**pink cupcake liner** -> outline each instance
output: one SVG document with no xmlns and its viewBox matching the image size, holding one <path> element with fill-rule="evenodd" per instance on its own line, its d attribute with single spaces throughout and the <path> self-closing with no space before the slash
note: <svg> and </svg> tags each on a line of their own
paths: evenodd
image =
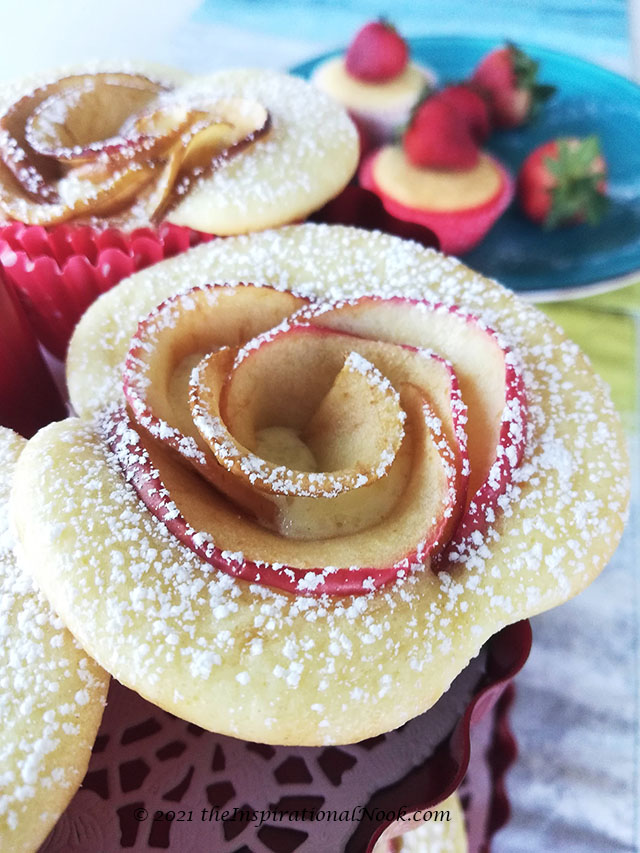
<svg viewBox="0 0 640 853">
<path fill-rule="evenodd" d="M 380 198 L 373 192 L 355 184 L 348 184 L 341 193 L 309 217 L 309 221 L 334 225 L 342 225 L 358 227 L 367 230 L 379 230 L 401 238 L 417 242 L 426 247 L 439 249 L 438 236 L 429 228 L 421 224 L 396 218 L 386 210 Z"/>
<path fill-rule="evenodd" d="M 98 230 L 89 226 L 60 225 L 48 229 L 41 226 L 29 226 L 16 222 L 0 227 L 0 267 L 8 280 L 16 287 L 39 341 L 57 358 L 64 358 L 73 329 L 84 312 L 97 297 L 131 274 L 163 259 L 177 254 L 199 243 L 209 241 L 213 236 L 163 222 L 157 231 L 147 228 L 138 229 L 128 234 L 115 229 Z"/>
<path fill-rule="evenodd" d="M 359 181 L 364 188 L 376 193 L 380 197 L 387 212 L 397 219 L 418 224 L 430 229 L 436 234 L 443 252 L 456 255 L 463 254 L 469 251 L 481 241 L 512 201 L 514 194 L 514 181 L 510 173 L 496 160 L 492 158 L 501 176 L 501 186 L 496 196 L 485 203 L 474 207 L 452 212 L 414 209 L 399 202 L 382 191 L 376 183 L 373 174 L 373 166 L 377 152 L 364 159 L 359 172 Z"/>
</svg>

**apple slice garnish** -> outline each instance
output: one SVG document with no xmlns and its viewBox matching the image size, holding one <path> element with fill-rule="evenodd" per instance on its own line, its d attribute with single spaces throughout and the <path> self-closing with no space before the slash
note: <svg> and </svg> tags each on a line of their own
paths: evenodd
<svg viewBox="0 0 640 853">
<path fill-rule="evenodd" d="M 369 297 L 323 305 L 267 287 L 209 285 L 173 296 L 140 322 L 126 362 L 124 391 L 141 433 L 121 425 L 128 417 L 122 412 L 105 431 L 127 475 L 153 513 L 205 560 L 234 575 L 309 594 L 365 591 L 433 561 L 439 572 L 482 545 L 484 533 L 495 518 L 524 451 L 527 413 L 523 381 L 515 358 L 502 339 L 479 319 L 450 306 L 403 298 Z"/>
<path fill-rule="evenodd" d="M 78 145 L 73 132 L 67 134 L 60 141 L 60 134 L 64 132 L 64 121 L 60 121 L 60 110 L 64 116 L 69 112 L 66 99 L 76 107 L 71 112 L 74 118 L 73 131 L 82 112 L 77 105 L 79 99 L 85 110 L 92 102 L 89 93 L 97 93 L 100 109 L 92 109 L 83 129 L 84 137 L 95 140 L 114 111 L 116 122 L 124 113 L 123 106 L 131 107 L 134 102 L 141 107 L 169 87 L 165 84 L 152 81 L 143 75 L 120 73 L 101 73 L 93 75 L 70 75 L 38 88 L 11 105 L 0 119 L 0 158 L 21 192 L 29 200 L 55 204 L 58 200 L 55 184 L 64 174 L 63 164 L 65 151 L 79 158 L 87 143 Z M 48 111 L 41 113 L 34 126 L 34 117 L 45 102 L 49 104 Z M 125 92 L 129 95 L 122 100 L 113 97 L 114 91 Z M 107 89 L 110 100 L 100 96 Z"/>
<path fill-rule="evenodd" d="M 105 414 L 100 428 L 105 439 L 122 468 L 125 475 L 149 510 L 172 533 L 203 560 L 220 570 L 248 581 L 261 583 L 301 595 L 349 595 L 367 593 L 413 571 L 428 568 L 430 551 L 441 541 L 444 528 L 456 502 L 454 456 L 439 429 L 437 419 L 417 388 L 406 382 L 401 393 L 402 407 L 407 414 L 405 440 L 411 449 L 412 460 L 405 489 L 395 507 L 381 523 L 368 530 L 349 535 L 311 541 L 298 540 L 280 536 L 262 527 L 240 512 L 190 466 L 185 466 L 164 442 L 141 438 L 123 408 Z M 407 549 L 409 539 L 417 539 L 413 548 Z"/>
<path fill-rule="evenodd" d="M 465 314 L 455 307 L 398 297 L 388 299 L 365 297 L 335 306 L 324 306 L 302 312 L 305 321 L 357 335 L 433 349 L 452 364 L 468 414 L 467 432 L 470 473 L 467 503 L 464 514 L 442 557 L 454 561 L 463 559 L 468 549 L 479 545 L 486 530 L 500 512 L 499 504 L 523 455 L 526 441 L 527 408 L 524 382 L 514 354 L 496 333 L 473 316 Z"/>
<path fill-rule="evenodd" d="M 130 475 L 143 500 L 158 517 L 173 519 L 171 528 L 187 544 L 211 550 L 209 562 L 241 576 L 292 589 L 303 580 L 311 591 L 367 591 L 427 562 L 444 547 L 464 508 L 469 473 L 464 426 L 467 414 L 450 364 L 430 351 L 362 337 L 289 319 L 310 313 L 308 301 L 281 291 L 244 285 L 195 288 L 167 300 L 139 324 L 125 367 L 125 396 L 140 427 L 133 456 L 121 450 L 119 457 L 127 472 L 141 444 L 160 473 L 149 481 L 148 464 Z M 170 496 L 172 508 L 157 509 L 160 496 Z M 231 569 L 220 553 L 235 554 Z M 118 444 L 111 428 L 109 441 Z"/>
<path fill-rule="evenodd" d="M 101 73 L 65 78 L 54 85 L 54 90 L 39 103 L 26 118 L 24 135 L 32 150 L 43 156 L 53 158 L 64 164 L 77 165 L 91 161 L 103 153 L 111 157 L 120 152 L 125 160 L 127 156 L 128 139 L 120 134 L 123 125 L 129 117 L 147 108 L 167 87 L 142 75 L 113 73 Z"/>
<path fill-rule="evenodd" d="M 42 226 L 80 217 L 116 215 L 136 202 L 138 211 L 150 221 L 156 221 L 189 190 L 194 180 L 214 168 L 222 159 L 233 156 L 268 132 L 270 125 L 269 111 L 257 101 L 239 97 L 225 97 L 205 102 L 166 94 L 168 87 L 137 74 L 104 73 L 68 76 L 38 89 L 13 104 L 0 120 L 0 206 L 7 217 Z"/>
</svg>

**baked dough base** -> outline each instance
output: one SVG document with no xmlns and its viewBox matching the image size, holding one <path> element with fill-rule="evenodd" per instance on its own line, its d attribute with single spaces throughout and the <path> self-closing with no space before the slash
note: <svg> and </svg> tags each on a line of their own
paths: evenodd
<svg viewBox="0 0 640 853">
<path fill-rule="evenodd" d="M 13 469 L 26 441 L 8 430 L 0 428 L 0 694 L 0 849 L 8 851 L 32 851 L 38 848 L 79 787 L 85 773 L 106 700 L 109 676 L 88 658 L 17 563 L 13 537 L 8 528 L 8 497 Z"/>
<path fill-rule="evenodd" d="M 81 645 L 115 677 L 165 709 L 210 730 L 262 742 L 307 745 L 354 742 L 389 730 L 430 708 L 487 639 L 505 625 L 560 604 L 584 588 L 608 562 L 622 531 L 628 506 L 628 463 L 621 426 L 605 387 L 578 348 L 532 306 L 453 259 L 390 236 L 353 229 L 308 224 L 245 237 L 217 240 L 136 274 L 99 299 L 82 319 L 69 349 L 68 376 L 74 408 L 86 419 L 109 403 L 121 402 L 121 367 L 138 319 L 171 294 L 207 282 L 271 284 L 326 298 L 398 293 L 459 305 L 497 329 L 522 360 L 529 405 L 528 445 L 511 491 L 501 502 L 502 511 L 465 563 L 439 575 L 421 570 L 385 589 L 355 598 L 296 598 L 213 571 L 178 542 L 147 511 L 108 454 L 90 421 L 73 419 L 47 427 L 32 440 L 20 459 L 12 506 L 29 568 Z"/>
</svg>

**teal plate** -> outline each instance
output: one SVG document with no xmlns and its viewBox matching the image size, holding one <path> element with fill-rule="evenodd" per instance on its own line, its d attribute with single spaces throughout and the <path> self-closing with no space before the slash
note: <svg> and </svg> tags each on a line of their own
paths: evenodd
<svg viewBox="0 0 640 853">
<path fill-rule="evenodd" d="M 608 191 L 611 201 L 608 213 L 598 226 L 579 225 L 548 232 L 528 222 L 513 204 L 480 244 L 464 257 L 465 262 L 486 275 L 496 278 L 516 291 L 539 299 L 564 298 L 611 288 L 631 281 L 635 272 L 640 279 L 640 87 L 621 76 L 581 59 L 533 45 L 519 45 L 540 62 L 539 81 L 556 85 L 557 91 L 536 120 L 525 128 L 493 133 L 488 148 L 516 174 L 525 157 L 539 144 L 560 135 L 598 135 L 609 167 Z M 433 67 L 442 82 L 464 79 L 470 73 L 482 56 L 500 43 L 492 39 L 446 36 L 409 39 L 413 60 Z M 334 52 L 311 60 L 292 69 L 294 73 L 308 78 L 316 66 Z"/>
</svg>

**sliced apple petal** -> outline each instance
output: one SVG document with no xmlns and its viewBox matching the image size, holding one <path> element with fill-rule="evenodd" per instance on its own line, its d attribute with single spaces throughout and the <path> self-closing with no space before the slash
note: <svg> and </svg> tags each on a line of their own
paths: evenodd
<svg viewBox="0 0 640 853">
<path fill-rule="evenodd" d="M 75 170 L 57 183 L 57 203 L 36 203 L 20 189 L 7 171 L 0 168 L 0 208 L 7 218 L 33 225 L 48 225 L 66 221 L 79 216 L 95 216 L 117 211 L 129 203 L 134 196 L 151 181 L 154 171 L 154 165 L 138 165 L 112 174 L 98 163 L 95 168 L 85 167 Z"/>
<path fill-rule="evenodd" d="M 165 301 L 140 322 L 127 357 L 124 374 L 124 393 L 135 418 L 145 430 L 158 439 L 166 440 L 175 452 L 204 462 L 203 451 L 208 447 L 192 423 L 188 403 L 189 381 L 192 369 L 209 353 L 225 347 L 238 347 L 266 329 L 275 326 L 307 302 L 304 298 L 268 287 L 209 285 L 179 294 Z"/>
<path fill-rule="evenodd" d="M 209 152 L 213 151 L 215 156 L 232 151 L 251 143 L 268 131 L 271 123 L 270 113 L 261 102 L 249 98 L 229 97 L 196 107 L 201 114 L 198 125 L 188 143 L 183 168 L 190 170 L 205 168 L 209 165 L 211 158 Z"/>
<path fill-rule="evenodd" d="M 527 405 L 524 384 L 517 361 L 507 345 L 496 333 L 473 316 L 467 315 L 455 307 L 397 297 L 386 300 L 375 297 L 366 297 L 339 305 L 302 311 L 300 319 L 310 323 L 380 340 L 431 348 L 448 360 L 453 366 L 468 413 L 467 431 L 470 478 L 465 512 L 447 550 L 447 559 L 462 560 L 469 546 L 477 547 L 486 529 L 499 512 L 499 502 L 522 458 L 526 440 Z"/>
<path fill-rule="evenodd" d="M 251 449 L 241 443 L 227 430 L 220 408 L 223 390 L 233 379 L 233 353 L 226 351 L 207 356 L 192 374 L 190 400 L 193 422 L 209 445 L 219 465 L 210 465 L 205 475 L 214 485 L 265 526 L 295 539 L 314 539 L 353 533 L 376 524 L 390 512 L 405 488 L 411 457 L 406 445 L 401 451 L 405 415 L 400 406 L 398 395 L 376 369 L 355 353 L 348 354 L 331 387 L 303 432 L 290 427 L 285 413 L 299 406 L 300 401 L 284 392 L 280 398 L 283 415 L 282 422 L 257 430 L 249 423 L 247 432 L 252 435 Z M 306 369 L 305 353 L 308 328 L 285 330 L 287 349 L 291 357 L 291 364 Z M 304 459 L 310 466 L 303 471 L 292 467 L 296 459 Z M 258 413 L 247 406 L 246 417 L 251 422 Z M 307 376 L 309 386 L 314 381 Z M 286 383 L 295 388 L 297 383 Z"/>
<path fill-rule="evenodd" d="M 428 567 L 430 553 L 442 544 L 442 533 L 456 502 L 454 455 L 440 431 L 432 432 L 437 419 L 419 391 L 408 382 L 401 390 L 402 405 L 407 414 L 405 441 L 410 445 L 412 461 L 404 491 L 390 515 L 372 529 L 349 535 L 307 542 L 283 537 L 263 528 L 242 514 L 238 514 L 224 497 L 211 488 L 193 469 L 180 463 L 169 447 L 148 437 L 144 441 L 132 426 L 124 409 L 106 413 L 101 428 L 124 473 L 148 508 L 181 541 L 215 568 L 249 581 L 258 582 L 303 595 L 366 593 L 412 571 Z"/>
<path fill-rule="evenodd" d="M 14 185 L 28 200 L 54 204 L 58 199 L 54 184 L 62 176 L 62 170 L 56 160 L 39 154 L 32 149 L 26 138 L 25 131 L 26 121 L 37 104 L 46 97 L 46 93 L 51 87 L 45 87 L 19 99 L 10 107 L 0 120 L 0 160 L 9 175 L 3 176 L 3 184 Z"/>
<path fill-rule="evenodd" d="M 128 139 L 121 134 L 121 128 L 129 117 L 142 111 L 168 88 L 141 75 L 120 73 L 103 73 L 72 76 L 58 81 L 54 88 L 31 112 L 26 119 L 24 135 L 32 150 L 43 156 L 53 158 L 63 163 L 75 165 L 91 161 L 101 154 L 107 154 L 110 158 L 121 154 L 122 160 L 133 156 Z"/>
<path fill-rule="evenodd" d="M 384 476 L 401 443 L 404 433 L 403 424 L 406 416 L 400 407 L 398 393 L 376 367 L 356 352 L 350 351 L 340 372 L 302 432 L 304 441 L 313 453 L 319 470 L 330 472 L 352 468 L 368 476 Z"/>
</svg>

